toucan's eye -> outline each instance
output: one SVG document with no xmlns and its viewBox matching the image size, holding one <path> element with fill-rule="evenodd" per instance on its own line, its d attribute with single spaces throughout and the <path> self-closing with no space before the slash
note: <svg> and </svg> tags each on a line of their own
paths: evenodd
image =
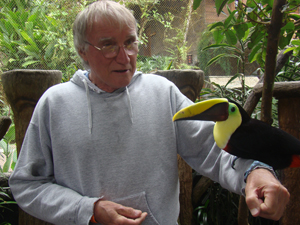
<svg viewBox="0 0 300 225">
<path fill-rule="evenodd" d="M 235 107 L 231 107 L 231 112 L 235 112 Z"/>
</svg>

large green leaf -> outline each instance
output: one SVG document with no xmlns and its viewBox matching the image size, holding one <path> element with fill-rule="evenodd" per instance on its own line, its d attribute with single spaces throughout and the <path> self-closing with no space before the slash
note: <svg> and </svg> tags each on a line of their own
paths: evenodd
<svg viewBox="0 0 300 225">
<path fill-rule="evenodd" d="M 237 13 L 237 10 L 233 10 L 235 11 L 231 12 L 229 16 L 225 19 L 224 26 L 225 28 L 229 28 L 231 24 L 232 19 L 235 18 L 235 16 L 234 18 L 236 11 Z"/>
<path fill-rule="evenodd" d="M 236 55 L 232 54 L 223 53 L 221 54 L 220 54 L 214 57 L 210 60 L 209 61 L 206 66 L 208 67 L 210 66 L 221 58 L 226 57 L 236 58 L 240 59 L 240 57 Z"/>
<path fill-rule="evenodd" d="M 14 170 L 17 160 L 17 155 L 18 157 L 17 150 L 18 149 L 14 149 L 13 154 L 12 152 L 13 156 L 11 165 L 11 169 Z"/>
<path fill-rule="evenodd" d="M 226 30 L 225 33 L 226 38 L 227 42 L 231 45 L 233 45 L 237 44 L 237 38 L 235 34 L 232 30 Z"/>
<path fill-rule="evenodd" d="M 193 9 L 196 10 L 200 5 L 202 1 L 203 0 L 194 0 L 193 5 Z"/>
<path fill-rule="evenodd" d="M 14 140 L 15 140 L 15 126 L 14 124 L 10 126 L 7 132 L 4 137 L 8 142 L 9 143 Z"/>
<path fill-rule="evenodd" d="M 218 29 L 216 29 L 215 31 L 214 29 L 213 35 L 214 39 L 217 44 L 221 43 L 221 42 L 223 39 L 222 30 Z"/>
<path fill-rule="evenodd" d="M 7 151 L 8 145 L 7 141 L 5 139 L 1 139 L 0 142 L 0 147 L 5 151 Z"/>
<path fill-rule="evenodd" d="M 248 60 L 250 63 L 251 63 L 255 61 L 256 60 L 257 52 L 261 50 L 262 44 L 261 42 L 260 44 L 256 45 L 255 48 L 254 47 L 249 55 Z"/>
<path fill-rule="evenodd" d="M 39 52 L 39 49 L 37 45 L 33 39 L 28 35 L 29 34 L 24 31 L 21 31 L 21 34 L 24 39 L 32 46 L 31 51 L 33 51 L 37 53 Z"/>
<path fill-rule="evenodd" d="M 209 25 L 209 29 L 210 31 L 217 27 L 221 26 L 223 29 L 224 25 L 223 22 L 217 22 Z"/>
<path fill-rule="evenodd" d="M 52 57 L 54 53 L 55 49 L 55 47 L 56 43 L 54 42 L 51 43 L 46 47 L 44 56 L 45 60 L 50 60 Z"/>
<path fill-rule="evenodd" d="M 244 24 L 238 24 L 234 26 L 234 28 L 236 32 L 236 37 L 237 35 L 238 40 L 242 40 L 245 36 L 245 34 L 248 29 L 248 28 L 247 24 L 243 23 Z"/>
<path fill-rule="evenodd" d="M 4 172 L 8 172 L 10 167 L 13 156 L 13 153 L 10 153 L 8 157 L 7 157 L 2 169 L 3 171 Z"/>
<path fill-rule="evenodd" d="M 26 60 L 26 62 L 24 63 L 22 63 L 22 67 L 25 68 L 29 67 L 28 66 L 36 64 L 40 62 L 41 61 L 35 60 Z"/>
<path fill-rule="evenodd" d="M 223 9 L 226 4 L 229 0 L 215 0 L 215 4 L 217 12 L 218 17 L 219 16 Z"/>
<path fill-rule="evenodd" d="M 255 31 L 251 34 L 250 39 L 250 43 L 248 43 L 248 48 L 252 49 L 255 46 L 260 42 L 262 41 L 265 35 L 264 31 L 263 33 L 262 30 L 259 28 L 261 27 L 256 27 Z"/>
<path fill-rule="evenodd" d="M 221 44 L 213 44 L 203 48 L 202 50 L 204 51 L 205 50 L 219 48 L 223 47 L 224 48 L 232 50 L 240 50 L 235 46 L 224 43 L 219 43 Z"/>
<path fill-rule="evenodd" d="M 226 88 L 231 82 L 240 76 L 240 74 L 235 74 L 237 75 L 232 76 L 228 81 L 224 87 Z"/>
</svg>

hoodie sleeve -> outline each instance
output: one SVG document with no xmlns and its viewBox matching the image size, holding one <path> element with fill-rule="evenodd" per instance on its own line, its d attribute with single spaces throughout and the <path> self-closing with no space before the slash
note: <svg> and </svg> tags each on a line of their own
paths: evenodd
<svg viewBox="0 0 300 225">
<path fill-rule="evenodd" d="M 47 119 L 43 118 L 43 123 L 39 122 L 42 120 L 36 111 L 35 112 L 27 130 L 15 169 L 9 180 L 9 184 L 14 197 L 19 206 L 26 212 L 38 218 L 54 224 L 74 224 L 87 225 L 93 213 L 93 207 L 98 198 L 90 198 L 82 195 L 69 188 L 63 186 L 56 183 L 53 166 L 53 158 L 51 148 L 51 141 L 48 128 Z"/>
<path fill-rule="evenodd" d="M 177 141 L 178 153 L 191 167 L 202 175 L 206 176 L 216 182 L 220 183 L 222 187 L 241 195 L 244 194 L 245 183 L 244 180 L 244 174 L 253 162 L 253 160 L 238 159 L 235 164 L 235 171 L 231 166 L 234 157 L 226 152 L 219 149 L 214 140 L 213 135 L 214 122 L 200 121 L 182 120 L 184 121 L 176 121 L 175 124 L 177 136 Z M 179 108 L 183 108 L 191 104 L 189 101 L 185 101 Z"/>
</svg>

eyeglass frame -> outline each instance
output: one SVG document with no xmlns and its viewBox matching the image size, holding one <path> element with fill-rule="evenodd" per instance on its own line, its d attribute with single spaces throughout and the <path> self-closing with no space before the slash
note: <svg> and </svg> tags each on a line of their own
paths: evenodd
<svg viewBox="0 0 300 225">
<path fill-rule="evenodd" d="M 113 53 L 117 53 L 112 57 L 108 57 L 103 54 L 103 48 L 104 50 L 106 46 L 104 46 L 101 48 L 90 43 L 91 42 L 85 41 L 84 41 L 85 43 L 90 45 L 102 53 L 104 57 L 110 59 L 116 57 L 119 53 L 121 46 L 119 45 L 114 45 L 112 46 L 116 46 L 118 47 L 118 51 L 111 52 Z M 127 50 L 126 45 L 124 45 L 122 46 L 128 55 L 133 55 L 138 53 L 138 51 L 132 54 L 129 54 L 128 49 Z M 136 43 L 136 46 L 139 42 L 137 39 L 135 42 L 134 40 L 131 44 L 131 45 L 135 45 Z"/>
</svg>

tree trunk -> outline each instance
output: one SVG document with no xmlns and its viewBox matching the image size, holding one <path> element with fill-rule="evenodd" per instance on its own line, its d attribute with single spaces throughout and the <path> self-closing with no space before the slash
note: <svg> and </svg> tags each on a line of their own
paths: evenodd
<svg viewBox="0 0 300 225">
<path fill-rule="evenodd" d="M 14 118 L 16 134 L 16 142 L 18 154 L 20 153 L 22 143 L 29 123 L 34 109 L 38 101 L 41 96 L 49 87 L 54 85 L 60 83 L 63 74 L 59 71 L 30 70 L 12 70 L 14 71 L 9 71 L 2 74 L 2 85 L 8 101 L 12 109 L 14 114 Z M 20 209 L 19 212 L 19 225 L 48 225 L 49 223 L 39 220 L 31 216 Z"/>
<path fill-rule="evenodd" d="M 268 32 L 267 51 L 265 67 L 264 81 L 264 85 L 262 95 L 262 105 L 261 120 L 269 124 L 272 124 L 272 100 L 273 94 L 272 96 L 274 82 L 275 78 L 276 60 L 277 55 L 278 51 L 278 46 L 280 34 L 280 30 L 282 26 L 282 22 L 283 14 L 281 11 L 282 7 L 286 4 L 286 0 L 274 0 L 272 12 L 271 22 L 269 26 Z"/>
</svg>

